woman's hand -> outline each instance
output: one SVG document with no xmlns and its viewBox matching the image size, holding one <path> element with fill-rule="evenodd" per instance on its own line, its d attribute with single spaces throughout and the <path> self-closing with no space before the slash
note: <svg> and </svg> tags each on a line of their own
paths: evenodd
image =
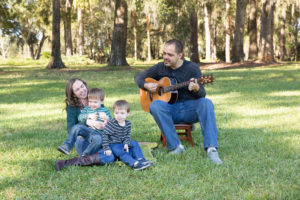
<svg viewBox="0 0 300 200">
<path fill-rule="evenodd" d="M 99 130 L 103 130 L 105 127 L 106 123 L 105 122 L 95 121 L 94 123 L 94 127 Z"/>
<path fill-rule="evenodd" d="M 104 129 L 106 124 L 107 124 L 107 121 L 102 122 L 100 121 L 96 121 L 89 119 L 86 121 L 86 124 L 90 127 L 94 129 L 101 130 L 103 130 Z"/>
<path fill-rule="evenodd" d="M 86 121 L 86 125 L 92 128 L 93 129 L 97 129 L 94 127 L 94 123 L 95 121 L 91 119 L 87 119 Z"/>
<path fill-rule="evenodd" d="M 111 150 L 108 150 L 104 151 L 104 154 L 108 156 L 109 156 L 113 153 L 112 152 Z"/>
<path fill-rule="evenodd" d="M 87 120 L 88 119 L 96 121 L 98 118 L 98 117 L 97 113 L 91 113 L 93 114 L 88 114 L 87 116 Z"/>
</svg>

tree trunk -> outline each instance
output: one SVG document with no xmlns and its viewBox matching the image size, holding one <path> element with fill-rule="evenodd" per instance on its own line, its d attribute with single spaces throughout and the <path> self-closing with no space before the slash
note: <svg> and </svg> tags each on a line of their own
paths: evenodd
<svg viewBox="0 0 300 200">
<path fill-rule="evenodd" d="M 66 0 L 65 9 L 65 22 L 64 20 L 65 26 L 65 42 L 66 56 L 70 56 L 73 55 L 72 35 L 71 22 L 71 12 L 73 0 Z"/>
<path fill-rule="evenodd" d="M 150 37 L 150 19 L 149 15 L 146 16 L 147 26 L 147 57 L 149 59 L 147 59 L 149 63 L 151 60 L 151 44 L 150 40 L 151 42 Z"/>
<path fill-rule="evenodd" d="M 83 18 L 84 13 L 84 9 L 79 7 L 78 6 L 77 13 L 78 30 L 77 45 L 78 53 L 79 55 L 83 55 L 84 53 L 84 21 L 83 23 L 84 16 Z"/>
<path fill-rule="evenodd" d="M 4 36 L 3 39 L 1 36 L 0 38 L 0 48 L 2 57 L 6 59 L 7 57 L 7 52 L 9 48 L 9 45 L 4 44 L 6 43 Z"/>
<path fill-rule="evenodd" d="M 134 9 L 132 12 L 133 25 L 134 31 L 134 56 L 136 62 L 137 60 L 137 25 L 136 16 L 136 12 Z"/>
<path fill-rule="evenodd" d="M 273 39 L 274 19 L 274 15 L 275 3 L 271 0 L 263 0 L 262 4 L 261 21 L 261 31 L 260 35 L 259 54 L 259 59 L 263 61 L 271 62 L 275 62 L 274 56 L 273 43 Z"/>
<path fill-rule="evenodd" d="M 210 55 L 211 57 L 210 39 L 211 41 L 210 32 L 210 28 L 208 14 L 207 6 L 205 3 L 204 10 L 204 15 L 205 31 L 205 35 L 206 51 L 206 62 L 210 62 L 211 60 Z"/>
<path fill-rule="evenodd" d="M 34 44 L 29 44 L 29 49 L 32 60 L 36 59 L 35 58 L 34 48 Z"/>
<path fill-rule="evenodd" d="M 246 10 L 247 0 L 237 0 L 236 3 L 236 9 L 235 28 L 233 44 L 233 57 L 232 61 L 235 62 L 242 62 L 244 59 L 243 45 L 244 33 L 245 18 Z"/>
<path fill-rule="evenodd" d="M 216 48 L 217 42 L 217 24 L 215 24 L 213 28 L 213 33 L 212 48 L 213 46 L 212 53 L 212 59 L 215 63 L 217 60 L 217 46 Z"/>
<path fill-rule="evenodd" d="M 230 63 L 231 61 L 231 56 L 230 52 L 231 44 L 231 35 L 230 20 L 231 22 L 230 13 L 230 0 L 226 0 L 226 25 L 225 23 L 226 28 L 225 45 L 225 61 L 226 63 Z"/>
<path fill-rule="evenodd" d="M 40 57 L 41 52 L 43 45 L 45 41 L 48 37 L 49 36 L 45 36 L 44 30 L 42 33 L 42 38 L 38 46 L 38 48 L 36 54 L 36 59 L 37 61 Z"/>
<path fill-rule="evenodd" d="M 196 63 L 200 63 L 198 52 L 198 29 L 197 12 L 196 14 L 195 10 L 191 10 L 189 18 L 190 16 L 191 33 L 190 39 L 191 47 L 191 54 L 190 59 L 191 61 Z"/>
<path fill-rule="evenodd" d="M 126 60 L 126 50 L 127 30 L 127 4 L 125 0 L 116 0 L 115 7 L 114 27 L 113 38 L 112 42 L 110 58 L 109 62 L 109 66 L 128 66 L 128 64 Z"/>
<path fill-rule="evenodd" d="M 295 37 L 294 35 L 295 39 L 295 56 L 294 61 L 296 62 L 298 58 L 298 19 L 296 20 L 295 29 L 296 29 L 295 32 Z"/>
<path fill-rule="evenodd" d="M 256 0 L 250 0 L 250 8 L 248 24 L 249 43 L 249 55 L 248 59 L 253 59 L 257 58 L 258 49 L 257 42 L 257 15 Z"/>
<path fill-rule="evenodd" d="M 47 68 L 65 68 L 65 66 L 61 59 L 60 40 L 60 0 L 52 0 L 53 7 L 52 12 L 52 45 L 50 62 L 48 63 Z"/>
<path fill-rule="evenodd" d="M 281 22 L 280 39 L 280 61 L 284 61 L 285 53 L 286 52 L 285 47 L 285 31 L 286 15 L 286 5 L 283 5 L 282 10 L 281 18 Z"/>
</svg>

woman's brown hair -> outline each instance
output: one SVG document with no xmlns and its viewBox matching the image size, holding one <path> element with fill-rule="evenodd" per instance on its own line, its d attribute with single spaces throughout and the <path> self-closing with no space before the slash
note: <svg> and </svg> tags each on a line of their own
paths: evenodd
<svg viewBox="0 0 300 200">
<path fill-rule="evenodd" d="M 73 92 L 73 84 L 78 80 L 82 82 L 86 87 L 88 89 L 87 83 L 81 79 L 79 78 L 74 78 L 70 79 L 66 86 L 65 92 L 66 96 L 65 102 L 66 104 L 66 109 L 68 105 L 81 108 L 83 107 L 82 103 L 79 101 L 78 97 L 75 96 Z"/>
</svg>

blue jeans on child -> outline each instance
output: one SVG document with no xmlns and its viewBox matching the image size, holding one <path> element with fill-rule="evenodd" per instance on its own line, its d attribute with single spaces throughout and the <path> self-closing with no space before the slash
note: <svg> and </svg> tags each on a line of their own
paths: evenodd
<svg viewBox="0 0 300 200">
<path fill-rule="evenodd" d="M 113 154 L 121 160 L 121 161 L 130 166 L 133 167 L 135 162 L 140 159 L 143 159 L 144 157 L 144 156 L 140 147 L 137 141 L 132 140 L 130 143 L 129 148 L 129 152 L 126 152 L 124 149 L 124 144 L 120 143 L 110 144 L 110 148 L 111 148 Z"/>
<path fill-rule="evenodd" d="M 82 136 L 78 136 L 75 143 L 76 150 L 78 154 L 78 155 L 82 155 L 82 154 L 86 148 L 87 148 L 90 143 L 83 138 Z M 92 152 L 95 153 L 97 152 Z"/>
<path fill-rule="evenodd" d="M 177 102 L 173 104 L 170 104 L 160 100 L 153 101 L 150 106 L 150 112 L 161 130 L 163 132 L 167 142 L 167 147 L 172 150 L 176 148 L 181 143 L 176 131 L 174 123 L 186 122 L 184 123 L 193 123 L 200 122 L 203 138 L 204 136 L 204 149 L 205 149 L 211 146 L 218 148 L 217 140 L 218 134 L 214 110 L 214 106 L 211 100 L 204 98 L 199 98 L 199 99 L 183 101 L 184 102 Z"/>
<path fill-rule="evenodd" d="M 99 152 L 100 160 L 100 165 L 103 165 L 108 164 L 114 162 L 115 158 L 116 157 L 112 154 L 109 156 L 105 155 L 103 150 L 102 149 L 97 152 Z"/>
<path fill-rule="evenodd" d="M 81 136 L 82 137 L 84 141 L 88 142 L 88 144 L 85 150 L 81 151 L 81 156 L 82 154 L 87 155 L 92 154 L 98 152 L 102 144 L 102 138 L 100 134 L 95 130 L 88 127 L 84 125 L 79 124 L 75 124 L 77 125 L 74 125 L 68 134 L 68 136 L 64 143 L 64 144 L 68 146 L 69 150 L 70 150 L 73 148 L 78 137 L 79 136 Z"/>
<path fill-rule="evenodd" d="M 76 150 L 79 155 L 83 155 L 82 154 L 86 148 L 87 148 L 90 143 L 80 136 L 78 136 L 76 142 Z M 106 155 L 102 149 L 98 150 L 98 151 L 100 158 L 100 165 L 103 165 L 108 164 L 114 162 L 115 158 L 116 157 L 112 154 L 109 156 Z M 95 152 L 91 152 L 91 154 L 97 153 Z"/>
</svg>

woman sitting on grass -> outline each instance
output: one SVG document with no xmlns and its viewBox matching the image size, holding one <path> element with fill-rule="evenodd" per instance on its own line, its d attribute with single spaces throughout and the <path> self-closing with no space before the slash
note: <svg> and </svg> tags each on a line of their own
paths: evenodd
<svg viewBox="0 0 300 200">
<path fill-rule="evenodd" d="M 78 78 L 73 78 L 67 83 L 66 90 L 66 98 L 65 103 L 66 101 L 67 121 L 67 129 L 69 133 L 71 131 L 76 132 L 90 131 L 85 125 L 79 124 L 78 117 L 82 110 L 87 104 L 87 100 L 88 88 L 86 82 Z M 97 151 L 99 152 L 91 152 L 91 155 L 83 156 L 81 157 L 76 157 L 69 160 L 57 160 L 55 167 L 58 171 L 65 167 L 72 165 L 90 166 L 93 165 L 103 165 L 114 161 L 114 155 L 106 156 L 102 150 Z M 76 141 L 76 149 L 77 153 L 81 156 L 82 154 L 89 144 L 87 140 L 85 140 L 81 137 L 78 137 Z M 89 126 L 93 126 L 97 129 L 101 129 L 105 126 L 104 122 L 97 121 L 96 124 L 94 121 L 92 125 L 89 124 L 89 120 L 85 123 Z"/>
</svg>

